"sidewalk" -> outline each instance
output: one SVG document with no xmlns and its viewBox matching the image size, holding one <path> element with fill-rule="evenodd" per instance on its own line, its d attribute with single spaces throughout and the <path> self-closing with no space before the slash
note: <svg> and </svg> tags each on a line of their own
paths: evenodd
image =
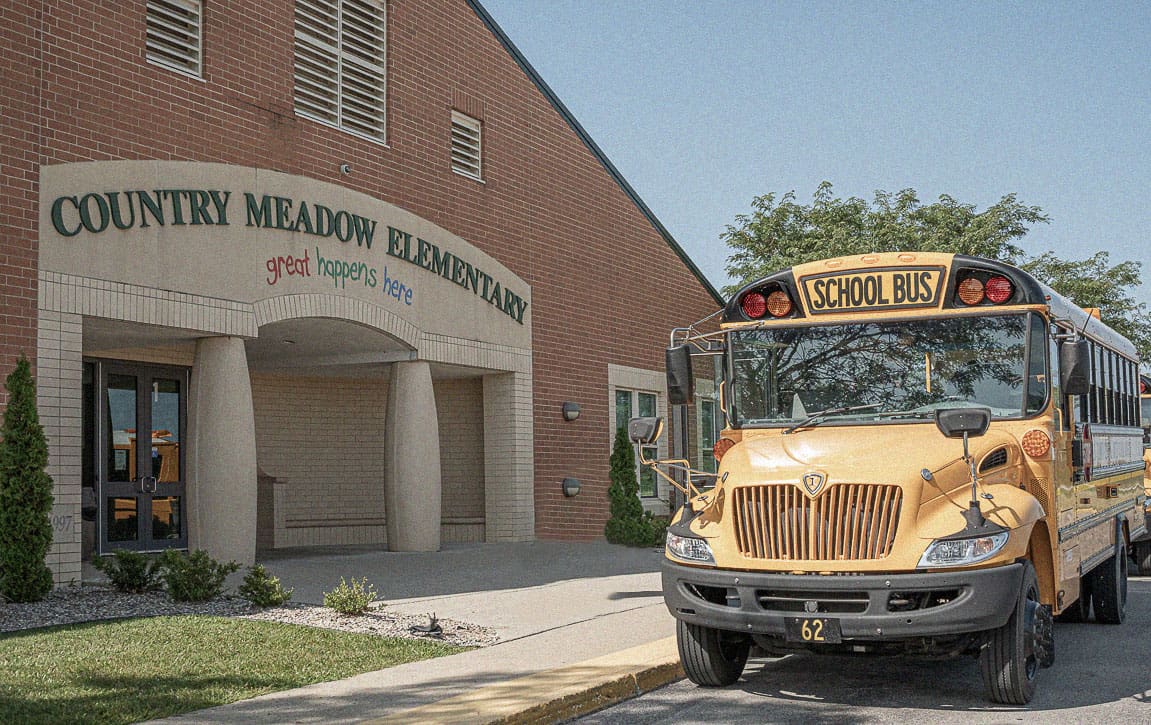
<svg viewBox="0 0 1151 725">
<path fill-rule="evenodd" d="M 293 601 L 316 603 L 344 577 L 367 577 L 393 611 L 467 621 L 497 629 L 501 642 L 490 647 L 273 694 L 165 720 L 174 723 L 303 722 L 352 722 L 394 716 L 394 722 L 553 722 L 663 684 L 679 677 L 674 641 L 674 622 L 663 604 L 659 572 L 662 552 L 597 543 L 539 542 L 451 545 L 431 554 L 395 553 L 360 547 L 303 550 L 277 554 L 261 561 L 289 587 L 294 587 Z"/>
</svg>

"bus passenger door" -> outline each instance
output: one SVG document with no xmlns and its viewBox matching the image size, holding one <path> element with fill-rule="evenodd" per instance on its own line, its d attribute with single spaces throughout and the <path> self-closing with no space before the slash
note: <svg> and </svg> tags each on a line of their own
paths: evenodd
<svg viewBox="0 0 1151 725">
<path fill-rule="evenodd" d="M 1055 507 L 1057 512 L 1055 530 L 1051 532 L 1053 541 L 1058 542 L 1056 553 L 1058 588 L 1064 592 L 1063 602 L 1068 604 L 1080 596 L 1079 570 L 1082 557 L 1073 537 L 1065 541 L 1057 532 L 1074 524 L 1076 519 L 1077 495 L 1076 486 L 1082 475 L 1083 435 L 1083 396 L 1063 395 L 1056 336 L 1071 334 L 1069 330 L 1053 327 L 1051 336 L 1052 396 L 1055 406 L 1053 411 L 1055 439 L 1055 454 L 1051 472 Z"/>
</svg>

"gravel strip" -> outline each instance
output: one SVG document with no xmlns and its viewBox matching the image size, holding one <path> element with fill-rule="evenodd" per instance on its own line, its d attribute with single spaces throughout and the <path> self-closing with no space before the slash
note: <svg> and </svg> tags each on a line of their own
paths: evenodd
<svg viewBox="0 0 1151 725">
<path fill-rule="evenodd" d="M 236 596 L 227 596 L 205 603 L 175 602 L 163 591 L 127 595 L 99 585 L 54 590 L 41 602 L 0 604 L 0 632 L 4 632 L 106 619 L 175 615 L 211 615 L 271 621 L 381 636 L 437 639 L 454 645 L 480 647 L 499 641 L 494 629 L 452 620 L 437 620 L 443 633 L 432 635 L 411 632 L 411 627 L 428 625 L 431 614 L 416 616 L 388 612 L 385 603 L 376 602 L 364 615 L 343 615 L 322 606 L 290 603 L 284 606 L 261 609 Z"/>
</svg>

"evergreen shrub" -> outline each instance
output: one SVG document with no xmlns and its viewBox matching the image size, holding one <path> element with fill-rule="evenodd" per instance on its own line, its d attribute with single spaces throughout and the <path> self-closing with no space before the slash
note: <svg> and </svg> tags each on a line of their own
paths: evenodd
<svg viewBox="0 0 1151 725">
<path fill-rule="evenodd" d="M 239 595 L 256 606 L 263 608 L 284 605 L 291 597 L 292 589 L 284 589 L 278 577 L 273 576 L 259 563 L 250 568 L 238 590 Z"/>
<path fill-rule="evenodd" d="M 111 556 L 94 558 L 93 564 L 97 569 L 107 575 L 113 587 L 118 591 L 128 593 L 139 593 L 159 588 L 161 584 L 160 577 L 162 572 L 160 561 L 142 553 L 126 550 L 116 550 Z"/>
<path fill-rule="evenodd" d="M 0 597 L 17 602 L 40 601 L 53 587 L 52 573 L 44 562 L 52 539 L 50 516 L 53 500 L 51 479 L 45 471 L 48 459 L 47 441 L 39 421 L 36 405 L 36 388 L 28 360 L 22 356 L 13 371 L 7 378 L 8 401 L 0 431 Z"/>
<path fill-rule="evenodd" d="M 610 504 L 610 517 L 605 526 L 605 537 L 611 543 L 638 547 L 663 546 L 667 522 L 656 518 L 649 512 L 645 512 L 639 497 L 633 446 L 627 435 L 626 428 L 620 427 L 617 432 L 610 460 L 610 484 L 608 493 Z"/>
<path fill-rule="evenodd" d="M 187 554 L 174 550 L 166 550 L 159 559 L 163 569 L 163 577 L 169 594 L 174 601 L 195 602 L 208 601 L 217 598 L 223 593 L 225 581 L 228 575 L 239 570 L 240 566 L 236 561 L 220 563 L 215 560 L 204 550 L 196 550 Z"/>
</svg>

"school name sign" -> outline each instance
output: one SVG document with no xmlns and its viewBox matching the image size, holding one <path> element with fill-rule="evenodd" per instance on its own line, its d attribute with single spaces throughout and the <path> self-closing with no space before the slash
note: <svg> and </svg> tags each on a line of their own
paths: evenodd
<svg viewBox="0 0 1151 725">
<path fill-rule="evenodd" d="M 54 230 L 64 238 L 102 234 L 113 229 L 123 231 L 161 227 L 205 228 L 238 225 L 251 228 L 280 230 L 330 240 L 369 250 L 377 243 L 377 250 L 425 270 L 472 293 L 521 325 L 528 302 L 519 294 L 478 266 L 433 242 L 415 236 L 401 229 L 386 224 L 378 235 L 379 220 L 311 201 L 281 196 L 214 189 L 153 189 L 104 192 L 57 196 L 51 203 L 50 218 Z"/>
</svg>

